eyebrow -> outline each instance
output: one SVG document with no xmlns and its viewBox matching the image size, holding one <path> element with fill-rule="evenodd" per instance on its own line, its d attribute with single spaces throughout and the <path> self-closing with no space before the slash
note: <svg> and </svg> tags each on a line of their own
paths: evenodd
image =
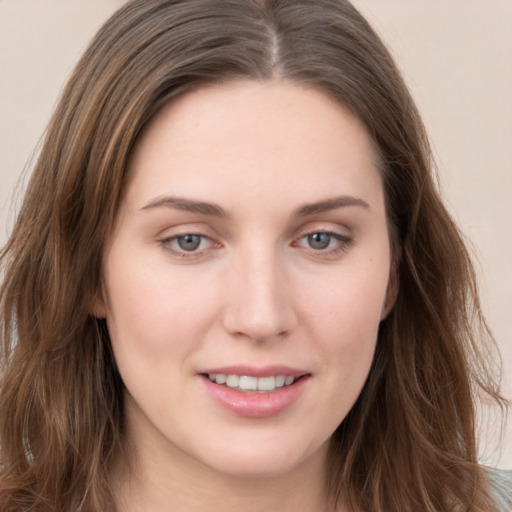
<svg viewBox="0 0 512 512">
<path fill-rule="evenodd" d="M 140 210 L 149 210 L 162 207 L 172 208 L 197 214 L 224 218 L 228 217 L 227 212 L 219 206 L 212 203 L 172 196 L 164 196 L 153 199 Z M 370 205 L 362 199 L 351 196 L 340 196 L 313 203 L 303 205 L 296 210 L 294 216 L 301 217 L 312 215 L 332 210 L 343 207 L 357 206 L 366 209 L 370 209 Z"/>
<path fill-rule="evenodd" d="M 370 205 L 362 199 L 351 196 L 341 196 L 337 197 L 331 198 L 318 202 L 304 205 L 296 210 L 296 216 L 301 217 L 321 213 L 343 207 L 349 207 L 354 206 L 361 207 L 365 209 L 370 209 Z"/>
<path fill-rule="evenodd" d="M 209 216 L 221 217 L 223 218 L 228 216 L 225 210 L 215 204 L 172 196 L 162 196 L 164 197 L 159 197 L 151 201 L 140 210 L 148 210 L 161 207 L 167 207 L 202 215 Z"/>
</svg>

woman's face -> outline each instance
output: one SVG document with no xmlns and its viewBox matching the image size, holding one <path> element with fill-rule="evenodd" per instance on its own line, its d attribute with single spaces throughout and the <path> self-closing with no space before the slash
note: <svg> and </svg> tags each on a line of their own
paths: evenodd
<svg viewBox="0 0 512 512">
<path fill-rule="evenodd" d="M 273 475 L 291 471 L 311 461 L 323 461 L 330 436 L 346 416 L 361 391 L 372 362 L 379 324 L 388 309 L 390 253 L 382 184 L 370 138 L 360 122 L 321 92 L 282 82 L 267 83 L 243 82 L 200 89 L 176 100 L 158 112 L 136 146 L 131 163 L 131 173 L 114 232 L 104 256 L 105 301 L 97 304 L 95 314 L 106 317 L 118 368 L 126 387 L 126 416 L 128 436 L 141 455 L 185 461 L 230 475 Z"/>
</svg>

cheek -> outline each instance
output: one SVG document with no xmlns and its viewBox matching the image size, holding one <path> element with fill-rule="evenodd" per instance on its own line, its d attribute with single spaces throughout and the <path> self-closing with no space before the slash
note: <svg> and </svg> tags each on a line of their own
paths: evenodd
<svg viewBox="0 0 512 512">
<path fill-rule="evenodd" d="M 114 351 L 121 366 L 123 359 L 137 361 L 146 361 L 150 360 L 151 364 L 169 364 L 169 358 L 175 359 L 193 348 L 194 343 L 200 343 L 212 319 L 215 315 L 214 310 L 218 303 L 211 288 L 205 286 L 199 281 L 190 276 L 168 271 L 160 265 L 154 266 L 149 262 L 145 265 L 131 265 L 129 260 L 120 258 L 111 258 L 117 264 L 106 268 L 105 279 L 108 292 L 108 312 L 107 321 Z M 135 254 L 132 259 L 137 259 Z"/>
<path fill-rule="evenodd" d="M 369 267 L 351 268 L 325 280 L 321 286 L 309 283 L 303 287 L 309 291 L 304 294 L 303 302 L 308 305 L 307 314 L 310 322 L 315 324 L 315 328 L 325 334 L 321 338 L 331 338 L 333 343 L 338 345 L 340 341 L 348 343 L 362 341 L 368 337 L 372 338 L 378 330 L 385 302 L 387 286 L 387 267 L 383 267 L 383 271 Z"/>
<path fill-rule="evenodd" d="M 372 363 L 386 294 L 387 282 L 387 268 L 384 264 L 381 269 L 370 266 L 359 269 L 354 267 L 348 272 L 326 281 L 322 287 L 307 287 L 315 292 L 304 295 L 304 304 L 310 304 L 304 314 L 308 316 L 305 323 L 310 330 L 308 337 L 316 342 L 317 349 L 321 352 L 324 363 L 329 370 L 330 385 L 334 396 L 343 388 L 344 401 L 340 405 L 345 413 L 347 408 L 355 401 L 366 379 Z"/>
</svg>

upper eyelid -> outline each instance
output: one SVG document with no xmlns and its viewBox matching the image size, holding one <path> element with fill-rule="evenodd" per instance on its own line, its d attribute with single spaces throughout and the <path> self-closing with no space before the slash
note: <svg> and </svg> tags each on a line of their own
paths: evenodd
<svg viewBox="0 0 512 512">
<path fill-rule="evenodd" d="M 304 233 L 295 239 L 295 241 L 299 241 L 309 236 L 320 233 L 329 235 L 338 240 L 342 242 L 348 243 L 353 241 L 353 237 L 350 235 L 343 234 L 336 231 L 330 230 L 313 230 Z"/>
<path fill-rule="evenodd" d="M 334 228 L 330 228 L 330 227 L 325 228 L 319 227 L 321 228 L 316 228 L 308 229 L 304 230 L 300 236 L 306 236 L 311 234 L 320 233 L 332 234 L 333 235 L 345 237 L 350 237 L 350 235 L 343 233 L 342 230 L 338 230 Z"/>
<path fill-rule="evenodd" d="M 215 238 L 216 234 L 214 231 L 203 223 L 182 223 L 174 225 L 168 225 L 164 228 L 159 230 L 155 237 L 160 240 L 169 239 L 187 235 L 194 235 L 203 236 L 211 239 Z"/>
<path fill-rule="evenodd" d="M 191 235 L 196 235 L 212 242 L 224 245 L 229 240 L 233 241 L 233 233 L 227 237 L 219 233 L 217 229 L 213 229 L 209 225 L 202 222 L 193 222 L 168 226 L 160 231 L 156 238 L 159 243 L 168 242 L 182 236 Z M 353 229 L 346 225 L 335 222 L 310 221 L 304 224 L 300 227 L 297 226 L 284 237 L 289 239 L 291 244 L 293 244 L 302 238 L 317 233 L 325 233 L 346 241 L 351 241 L 353 238 Z"/>
<path fill-rule="evenodd" d="M 189 235 L 196 235 L 213 241 L 217 238 L 223 238 L 212 234 L 208 233 L 209 229 L 199 228 L 200 229 L 188 228 L 184 229 L 182 228 L 178 229 L 177 225 L 172 227 L 161 230 L 161 234 L 157 235 L 158 241 L 166 241 Z M 318 233 L 324 233 L 347 239 L 353 238 L 351 230 L 347 228 L 343 229 L 338 229 L 330 227 L 318 227 L 314 227 L 297 230 L 298 234 L 289 237 L 293 240 L 297 240 L 306 236 Z M 177 231 L 169 234 L 165 233 L 170 230 Z"/>
<path fill-rule="evenodd" d="M 296 239 L 313 234 L 318 233 L 323 233 L 330 234 L 341 237 L 346 238 L 353 238 L 352 229 L 346 226 L 342 226 L 337 223 L 334 227 L 332 223 L 327 223 L 328 225 L 323 224 L 325 223 L 313 223 L 312 227 L 304 227 L 298 230 L 297 230 L 299 234 Z"/>
</svg>

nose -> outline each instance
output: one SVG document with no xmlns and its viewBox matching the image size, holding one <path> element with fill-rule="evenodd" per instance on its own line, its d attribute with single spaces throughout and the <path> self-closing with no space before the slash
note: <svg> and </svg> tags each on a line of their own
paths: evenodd
<svg viewBox="0 0 512 512">
<path fill-rule="evenodd" d="M 287 277 L 285 266 L 276 251 L 254 249 L 248 250 L 233 261 L 229 271 L 230 275 L 225 305 L 224 328 L 232 335 L 260 342 L 282 339 L 293 331 L 297 323 L 297 317 L 293 303 L 291 278 Z"/>
</svg>

